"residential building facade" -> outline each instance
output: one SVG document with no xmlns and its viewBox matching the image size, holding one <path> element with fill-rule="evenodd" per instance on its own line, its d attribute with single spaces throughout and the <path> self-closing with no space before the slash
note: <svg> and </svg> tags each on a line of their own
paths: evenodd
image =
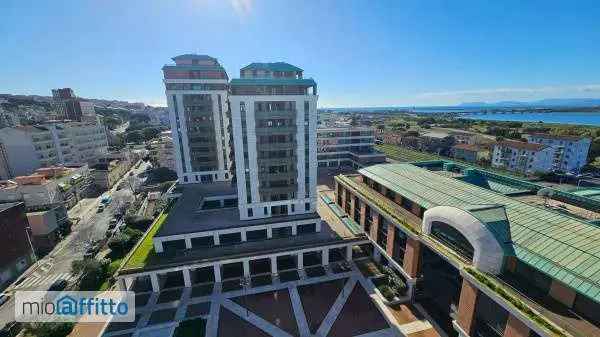
<svg viewBox="0 0 600 337">
<path fill-rule="evenodd" d="M 494 145 L 492 157 L 492 166 L 526 174 L 532 174 L 538 172 L 546 173 L 553 170 L 554 156 L 555 150 L 551 147 L 541 144 L 507 140 L 503 140 Z"/>
<path fill-rule="evenodd" d="M 26 214 L 25 205 L 21 202 L 13 203 L 0 203 L 0 289 L 7 285 L 21 274 L 35 259 L 35 257 L 30 244 L 28 231 L 29 226 Z"/>
<path fill-rule="evenodd" d="M 335 167 L 344 166 L 356 168 L 360 168 L 366 166 L 385 162 L 386 159 L 384 154 L 378 152 L 374 149 L 375 139 L 375 133 L 373 128 L 367 127 L 351 127 L 347 128 L 317 128 L 317 158 L 319 167 Z"/>
<path fill-rule="evenodd" d="M 1 179 L 9 179 L 13 177 L 30 174 L 38 168 L 60 165 L 73 165 L 94 164 L 102 156 L 107 153 L 108 143 L 105 127 L 97 120 L 92 122 L 52 122 L 31 126 L 22 126 L 0 129 L 0 141 L 1 145 L 0 166 Z"/>
<path fill-rule="evenodd" d="M 459 160 L 462 160 L 474 163 L 480 162 L 482 160 L 490 160 L 489 152 L 490 152 L 488 147 L 474 144 L 464 143 L 460 143 L 453 146 L 451 152 L 452 157 Z"/>
<path fill-rule="evenodd" d="M 52 89 L 53 99 L 52 104 L 55 110 L 55 119 L 59 120 L 84 121 L 95 121 L 96 117 L 95 111 L 93 103 L 81 100 L 75 96 L 74 91 L 70 88 Z"/>
<path fill-rule="evenodd" d="M 231 179 L 230 170 L 231 165 L 230 152 L 230 131 L 227 100 L 228 86 L 228 76 L 216 59 L 205 55 L 185 54 L 173 58 L 175 65 L 165 65 L 163 69 L 165 86 L 175 153 L 175 168 L 181 183 L 194 183 L 199 182 L 208 183 L 214 181 L 226 181 Z"/>
<path fill-rule="evenodd" d="M 587 164 L 588 153 L 591 143 L 591 139 L 586 137 L 566 136 L 556 136 L 548 134 L 544 134 L 534 133 L 534 134 L 524 135 L 528 142 L 540 144 L 553 148 L 555 152 L 553 156 L 552 167 L 553 170 L 565 172 L 579 172 L 580 169 Z"/>
<path fill-rule="evenodd" d="M 303 70 L 292 65 L 282 62 L 274 63 L 253 63 L 240 70 L 240 78 L 231 80 L 229 101 L 232 119 L 237 186 L 239 196 L 238 205 L 242 219 L 266 218 L 275 215 L 310 213 L 315 211 L 316 197 L 314 193 L 316 186 L 316 128 L 317 86 L 314 80 L 302 78 Z"/>
</svg>

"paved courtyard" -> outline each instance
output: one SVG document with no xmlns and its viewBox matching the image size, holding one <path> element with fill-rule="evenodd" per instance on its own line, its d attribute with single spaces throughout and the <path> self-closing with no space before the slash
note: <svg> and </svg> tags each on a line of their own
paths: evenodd
<svg viewBox="0 0 600 337">
<path fill-rule="evenodd" d="M 190 288 L 169 289 L 159 293 L 137 294 L 145 300 L 136 307 L 136 321 L 132 323 L 112 323 L 105 330 L 103 337 L 145 337 L 155 336 L 198 337 L 202 336 L 217 337 L 245 336 L 249 337 L 276 336 L 318 336 L 345 337 L 350 336 L 373 337 L 382 336 L 435 337 L 443 336 L 436 331 L 423 311 L 417 306 L 400 304 L 388 307 L 376 292 L 370 280 L 362 274 L 353 262 L 348 270 L 341 271 L 333 266 L 321 267 L 322 271 L 309 276 L 305 271 L 297 271 L 298 277 L 287 281 L 275 277 L 269 284 L 257 283 L 223 292 L 222 284 L 200 285 Z"/>
</svg>

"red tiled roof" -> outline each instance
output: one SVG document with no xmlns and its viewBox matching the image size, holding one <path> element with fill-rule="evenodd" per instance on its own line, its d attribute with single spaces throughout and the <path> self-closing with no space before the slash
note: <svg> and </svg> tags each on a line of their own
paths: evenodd
<svg viewBox="0 0 600 337">
<path fill-rule="evenodd" d="M 513 148 L 532 151 L 539 151 L 547 147 L 546 145 L 535 143 L 531 143 L 518 141 L 508 140 L 503 140 L 499 142 L 498 141 L 498 145 Z"/>
<path fill-rule="evenodd" d="M 538 137 L 546 139 L 557 139 L 561 140 L 578 141 L 587 137 L 578 136 L 564 135 L 554 135 L 543 133 L 531 133 L 530 136 L 534 137 Z"/>
</svg>

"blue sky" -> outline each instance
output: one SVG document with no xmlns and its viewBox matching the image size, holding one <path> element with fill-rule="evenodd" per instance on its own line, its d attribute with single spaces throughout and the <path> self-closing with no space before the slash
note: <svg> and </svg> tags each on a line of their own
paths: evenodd
<svg viewBox="0 0 600 337">
<path fill-rule="evenodd" d="M 600 7 L 596 1 L 475 1 L 420 1 L 346 1 L 158 0 L 78 0 L 66 1 L 0 0 L 0 93 L 49 95 L 53 87 L 71 87 L 82 97 L 121 99 L 159 105 L 164 105 L 161 67 L 175 55 L 191 52 L 207 54 L 218 58 L 231 77 L 237 77 L 242 66 L 254 61 L 286 61 L 304 68 L 306 77 L 313 77 L 319 83 L 320 107 L 411 105 L 441 105 L 475 101 L 530 100 L 545 98 L 600 97 Z"/>
</svg>

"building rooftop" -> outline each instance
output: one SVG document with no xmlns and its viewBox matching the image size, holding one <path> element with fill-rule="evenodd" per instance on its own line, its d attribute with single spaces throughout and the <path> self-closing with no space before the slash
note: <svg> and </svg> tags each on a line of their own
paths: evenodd
<svg viewBox="0 0 600 337">
<path fill-rule="evenodd" d="M 247 65 L 240 70 L 259 70 L 276 71 L 280 71 L 284 72 L 289 71 L 297 72 L 299 71 L 303 71 L 302 69 L 285 62 L 258 63 L 257 62 Z"/>
<path fill-rule="evenodd" d="M 485 150 L 485 148 L 479 145 L 475 144 L 471 144 L 461 143 L 462 144 L 457 144 L 453 146 L 454 149 L 458 149 L 470 151 L 480 151 Z"/>
<path fill-rule="evenodd" d="M 544 133 L 532 133 L 528 135 L 534 137 L 538 137 L 546 139 L 564 140 L 571 141 L 577 141 L 585 139 L 590 139 L 587 137 L 576 136 L 568 135 L 555 135 Z"/>
<path fill-rule="evenodd" d="M 405 196 L 426 209 L 443 205 L 469 210 L 480 205 L 502 205 L 506 211 L 512 247 L 515 256 L 523 262 L 595 300 L 600 302 L 600 247 L 597 243 L 600 239 L 600 228 L 587 222 L 559 212 L 527 204 L 502 194 L 455 179 L 442 176 L 410 164 L 386 164 L 372 166 L 359 170 L 361 174 L 398 193 Z"/>
<path fill-rule="evenodd" d="M 216 61 L 217 59 L 207 55 L 191 54 L 181 54 L 183 55 L 179 55 L 172 58 L 173 61 L 190 59 L 203 60 L 207 60 Z"/>
<path fill-rule="evenodd" d="M 518 141 L 508 140 L 505 139 L 497 143 L 498 145 L 518 149 L 532 151 L 539 151 L 547 147 L 546 145 L 535 143 L 531 143 Z"/>
<path fill-rule="evenodd" d="M 130 273 L 192 263 L 223 259 L 225 257 L 256 255 L 300 248 L 316 247 L 337 242 L 341 240 L 365 240 L 364 236 L 358 235 L 350 228 L 346 220 L 336 216 L 329 206 L 319 198 L 317 209 L 318 213 L 313 213 L 243 221 L 239 219 L 237 208 L 219 209 L 212 211 L 194 213 L 192 209 L 197 208 L 203 198 L 213 198 L 217 196 L 218 188 L 212 185 L 223 185 L 222 184 L 194 184 L 178 186 L 176 193 L 181 193 L 180 197 L 174 203 L 166 212 L 160 215 L 128 257 L 122 268 L 121 273 Z M 322 216 L 321 232 L 289 237 L 255 241 L 249 241 L 234 245 L 213 246 L 209 249 L 202 247 L 170 253 L 156 254 L 153 248 L 153 238 L 156 237 L 181 233 L 198 232 L 220 228 L 229 228 L 306 219 L 318 219 Z M 202 197 L 198 193 L 203 190 L 207 191 Z"/>
<path fill-rule="evenodd" d="M 317 85 L 313 79 L 308 78 L 308 79 L 281 78 L 237 78 L 232 80 L 231 78 L 230 85 L 235 86 L 252 85 L 291 85 L 304 86 L 308 87 Z"/>
</svg>

